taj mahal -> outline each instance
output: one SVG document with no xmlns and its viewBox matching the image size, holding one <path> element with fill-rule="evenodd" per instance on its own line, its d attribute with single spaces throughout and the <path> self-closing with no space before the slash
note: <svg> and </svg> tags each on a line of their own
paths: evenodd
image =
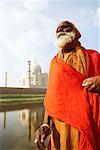
<svg viewBox="0 0 100 150">
<path fill-rule="evenodd" d="M 34 64 L 30 64 L 30 61 L 28 61 L 28 72 L 27 70 L 25 74 L 22 74 L 24 75 L 20 78 L 19 82 L 19 86 L 25 88 L 30 88 L 34 87 L 39 88 L 47 88 L 48 80 L 48 75 L 45 71 L 45 73 L 42 72 L 42 69 L 40 65 L 35 62 Z"/>
</svg>

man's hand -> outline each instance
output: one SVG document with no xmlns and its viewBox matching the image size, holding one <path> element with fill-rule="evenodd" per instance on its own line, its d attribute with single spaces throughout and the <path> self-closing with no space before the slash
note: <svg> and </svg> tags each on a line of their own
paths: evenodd
<svg viewBox="0 0 100 150">
<path fill-rule="evenodd" d="M 45 144 L 44 144 L 47 137 L 49 137 L 47 136 L 51 134 L 51 129 L 48 124 L 43 124 L 37 131 L 35 135 L 35 143 L 37 143 L 37 146 L 39 150 L 44 150 L 45 148 Z"/>
<path fill-rule="evenodd" d="M 100 93 L 100 76 L 96 76 L 88 78 L 83 81 L 82 86 L 86 86 L 85 87 L 89 92 L 93 92 Z"/>
</svg>

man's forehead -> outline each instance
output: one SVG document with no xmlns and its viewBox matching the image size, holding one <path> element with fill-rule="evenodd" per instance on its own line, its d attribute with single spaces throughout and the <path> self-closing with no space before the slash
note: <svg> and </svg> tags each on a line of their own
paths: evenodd
<svg viewBox="0 0 100 150">
<path fill-rule="evenodd" d="M 72 26 L 70 22 L 66 21 L 62 21 L 62 23 L 61 21 L 57 27 L 57 29 L 62 26 L 68 27 L 66 26 L 68 25 Z"/>
</svg>

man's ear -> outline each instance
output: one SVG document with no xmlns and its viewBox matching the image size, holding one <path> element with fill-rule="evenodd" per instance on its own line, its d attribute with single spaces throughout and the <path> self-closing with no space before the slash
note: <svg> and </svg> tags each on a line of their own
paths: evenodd
<svg viewBox="0 0 100 150">
<path fill-rule="evenodd" d="M 75 25 L 71 23 L 71 24 L 73 27 L 73 29 L 75 33 L 77 39 L 79 39 L 81 36 L 80 32 L 78 30 L 75 26 Z"/>
</svg>

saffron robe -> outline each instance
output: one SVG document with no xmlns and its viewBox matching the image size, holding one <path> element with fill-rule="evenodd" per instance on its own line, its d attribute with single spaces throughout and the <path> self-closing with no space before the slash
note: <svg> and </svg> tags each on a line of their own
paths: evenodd
<svg viewBox="0 0 100 150">
<path fill-rule="evenodd" d="M 84 77 L 81 73 L 77 71 L 69 65 L 59 59 L 56 55 L 51 62 L 49 78 L 48 88 L 47 90 L 44 104 L 47 111 L 49 115 L 53 117 L 63 121 L 72 126 L 76 128 L 80 131 L 80 135 L 79 148 L 81 150 L 90 150 L 94 149 L 95 150 L 100 148 L 100 143 L 99 145 L 100 137 L 100 99 L 99 94 L 91 93 L 87 93 L 84 87 L 82 87 L 82 83 L 85 78 L 97 75 L 100 75 L 100 54 L 92 50 L 87 51 L 84 48 L 84 52 L 86 56 L 87 64 L 87 68 L 86 77 Z"/>
</svg>

